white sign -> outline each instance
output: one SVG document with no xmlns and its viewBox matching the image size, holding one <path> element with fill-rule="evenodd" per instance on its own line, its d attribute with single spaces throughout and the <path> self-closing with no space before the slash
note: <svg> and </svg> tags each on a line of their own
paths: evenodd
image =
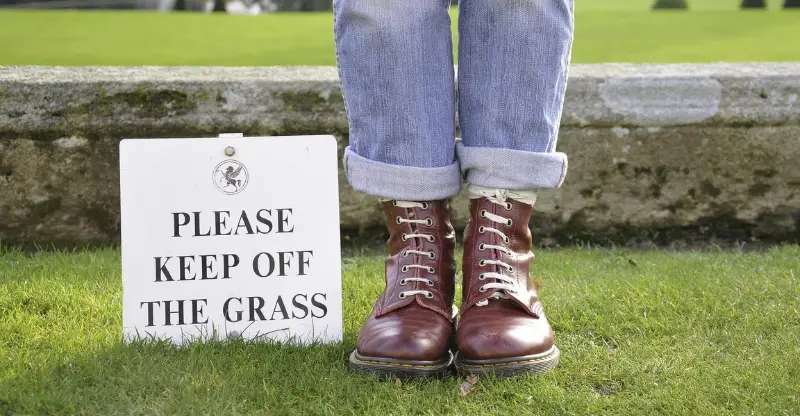
<svg viewBox="0 0 800 416">
<path fill-rule="evenodd" d="M 342 340 L 342 305 L 338 191 L 337 144 L 333 136 L 257 137 L 222 137 L 218 138 L 122 140 L 120 147 L 121 221 L 123 298 L 123 330 L 126 341 L 138 338 L 168 339 L 178 344 L 198 339 L 224 339 L 234 337 L 299 342 L 337 342 Z"/>
</svg>

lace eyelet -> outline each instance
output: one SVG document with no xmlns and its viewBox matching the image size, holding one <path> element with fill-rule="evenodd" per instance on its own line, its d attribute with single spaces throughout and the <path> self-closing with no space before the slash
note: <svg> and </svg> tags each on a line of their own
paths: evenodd
<svg viewBox="0 0 800 416">
<path fill-rule="evenodd" d="M 430 242 L 434 242 L 435 241 L 435 237 L 433 236 L 428 236 L 427 240 Z"/>
<path fill-rule="evenodd" d="M 484 274 L 480 274 L 478 280 L 482 280 L 481 281 L 485 280 L 485 276 Z"/>
<path fill-rule="evenodd" d="M 504 243 L 508 244 L 510 241 L 511 240 L 507 237 L 504 238 Z"/>
<path fill-rule="evenodd" d="M 509 273 L 513 273 L 514 272 L 514 268 L 512 267 L 508 267 L 507 270 Z"/>
<path fill-rule="evenodd" d="M 426 298 L 431 299 L 434 297 L 433 293 L 431 292 L 426 292 L 425 295 Z"/>
<path fill-rule="evenodd" d="M 432 267 L 430 267 L 426 270 L 430 273 L 435 273 L 435 269 Z"/>
<path fill-rule="evenodd" d="M 505 208 L 507 211 L 511 211 L 513 207 L 511 203 L 507 203 L 505 206 Z"/>
<path fill-rule="evenodd" d="M 513 220 L 509 219 L 508 220 L 506 224 L 506 227 L 511 227 L 513 224 Z"/>
<path fill-rule="evenodd" d="M 398 207 L 397 202 L 396 200 L 392 200 L 392 205 L 396 207 L 397 205 Z"/>
<path fill-rule="evenodd" d="M 401 269 L 402 272 L 407 272 L 409 271 L 409 267 L 407 266 L 403 266 Z"/>
<path fill-rule="evenodd" d="M 484 251 L 485 249 L 485 244 L 483 243 L 482 242 L 479 246 L 479 251 Z"/>
<path fill-rule="evenodd" d="M 396 222 L 397 224 L 401 224 L 402 223 L 401 220 L 402 218 L 399 216 L 396 217 Z"/>
<path fill-rule="evenodd" d="M 482 234 L 485 232 L 485 228 L 484 226 L 480 226 L 478 230 L 479 233 Z"/>
<path fill-rule="evenodd" d="M 428 258 L 429 257 L 431 259 L 436 259 L 436 253 L 434 252 L 429 252 Z"/>
<path fill-rule="evenodd" d="M 407 235 L 408 234 L 404 233 L 402 235 L 402 241 L 406 241 L 408 240 Z"/>
<path fill-rule="evenodd" d="M 406 296 L 405 292 L 401 292 L 398 297 L 401 299 L 405 299 L 406 297 Z"/>
<path fill-rule="evenodd" d="M 422 202 L 422 208 L 423 210 L 427 210 L 429 206 L 427 202 Z"/>
<path fill-rule="evenodd" d="M 426 221 L 426 225 L 429 226 L 433 226 L 434 222 L 432 218 L 427 218 Z"/>
<path fill-rule="evenodd" d="M 428 280 L 427 282 L 428 286 L 432 287 L 434 286 L 434 282 L 432 280 Z"/>
<path fill-rule="evenodd" d="M 486 265 L 486 261 L 484 260 L 480 260 L 479 262 L 479 266 L 484 266 Z"/>
<path fill-rule="evenodd" d="M 408 257 L 409 254 L 407 250 L 404 250 L 402 253 L 402 257 Z"/>
<path fill-rule="evenodd" d="M 480 211 L 480 217 L 482 218 L 486 218 L 486 216 L 487 210 L 484 209 Z"/>
<path fill-rule="evenodd" d="M 407 280 L 405 279 L 401 279 L 399 283 L 399 285 L 404 286 L 407 284 Z"/>
<path fill-rule="evenodd" d="M 487 290 L 485 286 L 481 286 L 479 290 L 479 292 L 483 293 L 487 291 L 485 290 Z"/>
</svg>

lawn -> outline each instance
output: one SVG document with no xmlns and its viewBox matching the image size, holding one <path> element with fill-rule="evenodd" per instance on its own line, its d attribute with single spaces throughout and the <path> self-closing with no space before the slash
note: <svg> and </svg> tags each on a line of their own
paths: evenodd
<svg viewBox="0 0 800 416">
<path fill-rule="evenodd" d="M 504 381 L 480 380 L 471 395 L 460 397 L 460 378 L 442 382 L 380 382 L 348 371 L 345 357 L 354 347 L 357 330 L 382 287 L 382 257 L 370 254 L 344 258 L 345 341 L 338 345 L 305 348 L 236 342 L 229 345 L 198 344 L 182 351 L 166 345 L 121 345 L 121 311 L 120 254 L 115 250 L 27 255 L 8 251 L 0 252 L 0 414 L 387 414 L 553 414 L 798 415 L 800 410 L 800 246 L 787 246 L 758 253 L 707 250 L 690 252 L 569 249 L 539 252 L 534 272 L 543 282 L 541 292 L 563 353 L 560 367 L 550 375 Z"/>
<path fill-rule="evenodd" d="M 21 11 L 0 11 L 0 65 L 214 65 L 237 66 L 304 65 L 335 65 L 332 20 L 331 13 L 291 13 L 257 16 L 207 15 L 196 13 Z M 800 61 L 800 51 L 795 40 L 800 38 L 800 11 L 736 11 L 737 1 L 708 0 L 691 2 L 692 11 L 649 11 L 650 2 L 642 0 L 581 0 L 576 7 L 576 28 L 573 61 L 577 63 L 618 62 L 651 63 L 741 61 Z M 779 6 L 778 2 L 770 1 L 773 9 Z"/>
</svg>

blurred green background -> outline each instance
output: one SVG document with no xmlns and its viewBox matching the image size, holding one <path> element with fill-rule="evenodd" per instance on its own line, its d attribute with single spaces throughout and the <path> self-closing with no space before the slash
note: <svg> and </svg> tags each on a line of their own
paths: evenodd
<svg viewBox="0 0 800 416">
<path fill-rule="evenodd" d="M 299 65 L 335 65 L 332 19 L 331 12 L 287 12 L 249 16 L 219 13 L 124 11 L 82 11 L 0 10 L 0 65 L 211 65 L 244 66 Z M 651 10 L 652 0 L 577 0 L 576 5 L 576 27 L 573 59 L 574 63 L 627 62 L 639 63 L 777 61 L 800 61 L 800 9 L 780 10 L 784 1 L 769 1 L 769 10 L 738 10 L 739 1 L 717 0 L 689 0 L 689 10 Z M 458 12 L 457 7 L 452 8 L 454 27 Z"/>
</svg>

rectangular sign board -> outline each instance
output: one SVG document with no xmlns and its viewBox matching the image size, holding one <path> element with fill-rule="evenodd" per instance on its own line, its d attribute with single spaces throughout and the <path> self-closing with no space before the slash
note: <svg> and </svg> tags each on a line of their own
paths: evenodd
<svg viewBox="0 0 800 416">
<path fill-rule="evenodd" d="M 231 137 L 184 139 L 142 139 L 122 140 L 120 149 L 121 223 L 123 299 L 123 331 L 125 340 L 157 338 L 170 340 L 177 344 L 200 339 L 267 339 L 302 343 L 342 341 L 342 303 L 338 192 L 337 143 L 333 136 L 296 136 L 292 137 Z"/>
</svg>

